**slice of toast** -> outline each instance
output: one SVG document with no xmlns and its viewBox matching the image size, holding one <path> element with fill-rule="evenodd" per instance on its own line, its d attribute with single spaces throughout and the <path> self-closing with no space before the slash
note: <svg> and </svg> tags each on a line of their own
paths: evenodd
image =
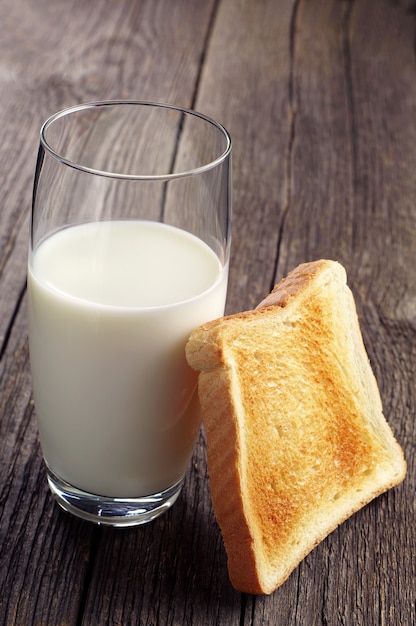
<svg viewBox="0 0 416 626">
<path fill-rule="evenodd" d="M 383 415 L 379 392 L 363 343 L 352 293 L 348 287 L 344 268 L 337 261 L 321 260 L 299 266 L 280 282 L 256 310 L 228 316 L 203 325 L 193 332 L 185 348 L 189 365 L 200 372 L 198 386 L 207 443 L 207 453 L 212 501 L 227 553 L 230 579 L 237 590 L 256 594 L 270 593 L 283 583 L 303 558 L 339 524 L 375 497 L 402 481 L 407 470 L 403 454 Z"/>
</svg>

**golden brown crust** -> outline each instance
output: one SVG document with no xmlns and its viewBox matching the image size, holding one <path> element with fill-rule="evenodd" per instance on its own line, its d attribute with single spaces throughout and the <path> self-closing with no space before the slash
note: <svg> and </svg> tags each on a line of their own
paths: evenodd
<svg viewBox="0 0 416 626">
<path fill-rule="evenodd" d="M 205 325 L 194 331 L 187 345 L 187 357 L 191 366 L 199 370 L 199 392 L 207 436 L 207 449 L 212 499 L 227 551 L 230 577 L 236 589 L 252 593 L 269 593 L 282 583 L 305 555 L 342 521 L 370 500 L 403 479 L 405 472 L 403 455 L 383 416 L 376 381 L 371 371 L 362 341 L 352 295 L 346 285 L 345 270 L 338 264 L 328 260 L 299 266 L 274 288 L 272 300 L 266 298 L 257 310 L 227 317 Z"/>
<path fill-rule="evenodd" d="M 305 263 L 300 265 L 293 270 L 275 286 L 271 293 L 255 308 L 259 309 L 271 306 L 276 306 L 285 307 L 291 299 L 299 295 L 300 292 L 308 287 L 310 281 L 321 271 L 326 267 L 330 266 L 332 262 L 325 260 L 318 260 L 320 261 Z"/>
<path fill-rule="evenodd" d="M 237 419 L 229 419 L 234 411 L 234 402 L 230 392 L 231 387 L 227 371 L 223 371 L 218 374 L 214 372 L 209 372 L 200 379 L 199 393 L 205 397 L 206 417 L 204 422 L 207 441 L 207 454 L 210 477 L 211 496 L 214 502 L 221 502 L 221 506 L 216 511 L 219 524 L 226 524 L 230 530 L 226 537 L 230 572 L 240 567 L 241 562 L 245 563 L 244 571 L 240 575 L 247 585 L 252 585 L 258 578 L 252 533 L 244 514 L 244 504 L 240 484 L 241 470 L 240 466 L 241 450 L 241 443 Z M 224 447 L 223 442 L 235 442 L 231 445 Z M 260 583 L 257 581 L 257 587 L 260 593 Z"/>
</svg>

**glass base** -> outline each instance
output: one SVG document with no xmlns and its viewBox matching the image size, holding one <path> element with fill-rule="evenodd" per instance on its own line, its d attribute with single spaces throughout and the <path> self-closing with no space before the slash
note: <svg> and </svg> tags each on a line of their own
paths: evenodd
<svg viewBox="0 0 416 626">
<path fill-rule="evenodd" d="M 116 527 L 128 527 L 148 523 L 164 513 L 172 506 L 178 497 L 183 484 L 183 479 L 168 489 L 156 494 L 138 498 L 115 498 L 96 495 L 85 492 L 67 483 L 58 477 L 48 468 L 47 475 L 50 489 L 57 503 L 66 511 L 80 518 L 98 524 Z"/>
</svg>

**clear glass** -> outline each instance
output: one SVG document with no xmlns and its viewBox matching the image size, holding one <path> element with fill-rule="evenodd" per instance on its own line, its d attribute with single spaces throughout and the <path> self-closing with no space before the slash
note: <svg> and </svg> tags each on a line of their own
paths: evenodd
<svg viewBox="0 0 416 626">
<path fill-rule="evenodd" d="M 33 390 L 42 449 L 52 493 L 63 508 L 84 519 L 115 526 L 129 526 L 148 522 L 167 510 L 177 500 L 201 424 L 196 375 L 186 364 L 184 345 L 194 327 L 224 314 L 231 239 L 231 139 L 223 126 L 196 112 L 158 103 L 114 101 L 79 105 L 53 115 L 42 127 L 34 184 L 28 272 L 29 335 Z"/>
</svg>

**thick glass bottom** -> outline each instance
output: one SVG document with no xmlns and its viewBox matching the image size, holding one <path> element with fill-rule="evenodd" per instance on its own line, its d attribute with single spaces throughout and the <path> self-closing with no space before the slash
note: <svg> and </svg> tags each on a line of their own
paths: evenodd
<svg viewBox="0 0 416 626">
<path fill-rule="evenodd" d="M 168 489 L 156 494 L 138 498 L 115 498 L 96 495 L 85 492 L 67 483 L 58 477 L 48 468 L 47 470 L 49 487 L 57 503 L 65 510 L 80 518 L 98 524 L 116 527 L 126 527 L 140 525 L 150 522 L 164 513 L 172 506 L 178 497 L 183 484 L 183 479 Z"/>
</svg>

